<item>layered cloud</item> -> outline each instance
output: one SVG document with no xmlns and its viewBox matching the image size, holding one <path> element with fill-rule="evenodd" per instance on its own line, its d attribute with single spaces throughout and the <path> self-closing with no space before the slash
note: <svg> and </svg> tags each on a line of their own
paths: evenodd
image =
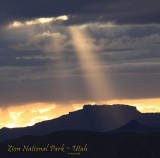
<svg viewBox="0 0 160 158">
<path fill-rule="evenodd" d="M 56 24 L 50 23 L 45 23 L 35 24 L 27 26 L 23 25 L 18 28 L 6 28 L 3 32 L 3 36 L 5 40 L 1 40 L 3 48 L 0 52 L 1 57 L 0 64 L 0 68 L 1 76 L 0 80 L 2 85 L 1 92 L 1 105 L 19 104 L 27 102 L 43 102 L 50 101 L 65 102 L 80 100 L 92 100 L 89 93 L 88 87 L 85 80 L 91 76 L 96 77 L 101 72 L 89 72 L 85 74 L 80 64 L 80 62 L 74 48 L 73 41 L 69 32 L 69 27 L 63 26 L 63 24 Z M 105 79 L 110 78 L 110 82 L 105 84 L 110 84 L 115 92 L 112 96 L 107 96 L 103 100 L 109 99 L 122 98 L 137 98 L 160 97 L 158 80 L 159 82 L 160 64 L 159 65 L 160 57 L 159 53 L 160 45 L 159 46 L 160 39 L 159 37 L 160 25 L 137 25 L 133 26 L 129 25 L 124 25 L 124 26 L 106 23 L 101 25 L 91 24 L 75 26 L 80 29 L 85 29 L 90 35 L 89 39 L 94 49 L 100 60 L 99 65 L 92 65 L 92 67 L 99 67 L 102 71 Z M 91 60 L 89 57 L 88 62 Z M 17 34 L 19 36 L 13 36 Z"/>
<path fill-rule="evenodd" d="M 5 0 L 1 0 L 0 5 L 0 95 L 0 106 L 2 109 L 8 107 L 25 105 L 37 103 L 49 103 L 56 104 L 58 108 L 65 104 L 67 108 L 71 104 L 79 105 L 81 103 L 98 101 L 92 96 L 94 92 L 100 96 L 99 102 L 107 101 L 118 99 L 137 99 L 160 98 L 160 86 L 159 82 L 160 78 L 160 27 L 159 20 L 160 2 L 157 0 L 120 0 L 88 0 L 76 1 L 70 0 L 66 1 L 62 0 L 31 1 L 17 0 L 11 1 Z M 36 112 L 33 116 L 30 108 L 29 112 L 19 113 L 16 112 L 11 114 L 13 119 L 17 116 L 29 115 L 35 120 L 44 120 L 45 115 Z M 101 89 L 106 89 L 105 96 L 101 94 Z M 26 122 L 34 122 L 34 120 L 29 120 Z"/>
<path fill-rule="evenodd" d="M 40 0 L 31 1 L 19 0 L 15 0 L 14 2 L 10 1 L 2 0 L 0 4 L 0 9 L 1 17 L 0 19 L 1 23 L 17 20 L 38 18 L 41 17 L 50 17 L 62 15 L 70 15 L 70 20 L 66 24 L 72 24 L 93 22 L 97 21 L 98 22 L 106 22 L 110 21 L 115 22 L 121 24 L 134 24 L 155 23 L 160 23 L 159 17 L 160 3 L 158 0 L 140 0 L 142 1 L 134 0 L 120 0 L 122 1 L 114 0 L 86 0 L 76 1 L 70 0 L 66 1 L 62 0 L 54 0 L 56 1 L 48 0 L 44 1 Z"/>
</svg>

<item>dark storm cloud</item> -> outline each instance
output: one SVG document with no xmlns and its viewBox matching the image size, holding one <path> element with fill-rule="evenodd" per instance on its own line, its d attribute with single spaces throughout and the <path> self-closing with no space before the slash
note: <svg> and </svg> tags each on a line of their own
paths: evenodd
<svg viewBox="0 0 160 158">
<path fill-rule="evenodd" d="M 145 73 L 149 74 L 160 73 L 160 64 L 144 63 L 138 64 L 140 63 L 128 63 L 126 64 L 119 64 L 109 67 L 109 71 L 112 73 L 123 73 L 125 74 L 130 73 L 134 73 L 138 74 L 138 73 L 140 74 Z"/>
<path fill-rule="evenodd" d="M 152 0 L 154 1 L 149 0 L 145 1 L 147 0 L 138 1 L 128 0 L 130 1 L 125 1 L 125 3 L 123 4 L 121 3 L 119 7 L 115 8 L 118 9 L 114 11 L 117 12 L 117 16 L 115 13 L 115 18 L 117 23 L 124 24 L 138 24 L 155 23 L 159 23 L 160 21 L 158 17 L 159 17 L 160 13 L 160 8 L 159 6 L 160 2 L 157 0 Z M 115 12 L 112 10 L 111 10 L 111 12 Z M 114 14 L 113 17 L 114 19 Z M 112 19 L 112 16 L 111 17 Z"/>
<path fill-rule="evenodd" d="M 48 17 L 61 15 L 66 14 L 70 14 L 80 12 L 80 11 L 83 7 L 92 3 L 92 4 L 97 3 L 97 0 L 83 0 L 79 1 L 71 0 L 64 1 L 66 0 L 33 0 L 35 1 L 27 0 L 15 0 L 14 2 L 9 0 L 2 0 L 0 3 L 1 21 L 6 21 L 9 19 L 14 20 L 14 18 L 17 19 L 21 19 L 26 18 L 26 19 L 30 18 L 41 17 Z"/>
<path fill-rule="evenodd" d="M 25 0 L 16 0 L 12 1 L 8 0 L 0 0 L 0 20 L 1 24 L 10 23 L 15 20 L 19 20 L 24 25 L 20 27 L 10 27 L 7 25 L 0 30 L 0 106 L 19 105 L 24 103 L 41 102 L 53 102 L 86 101 L 92 100 L 89 87 L 86 83 L 87 77 L 94 74 L 84 74 L 82 67 L 80 66 L 80 62 L 72 44 L 72 39 L 68 32 L 66 25 L 81 24 L 92 22 L 95 23 L 84 26 L 94 44 L 95 51 L 100 59 L 100 69 L 104 70 L 106 84 L 110 84 L 115 92 L 115 96 L 106 96 L 105 100 L 114 99 L 145 98 L 160 97 L 160 89 L 159 85 L 160 75 L 160 34 L 159 36 L 160 28 L 159 24 L 145 25 L 145 24 L 156 23 L 160 22 L 159 16 L 160 6 L 159 0 L 120 0 L 88 0 L 76 1 L 70 0 L 66 1 L 58 0 L 41 0 L 37 1 Z M 69 19 L 61 24 L 61 26 L 54 23 L 38 24 L 25 26 L 24 20 L 42 17 L 49 17 L 63 15 L 69 15 Z M 135 24 L 133 25 L 117 25 L 109 28 L 107 24 L 101 22 L 115 22 L 119 24 Z M 108 75 L 111 81 L 108 83 Z M 144 25 L 134 25 L 136 24 L 142 24 Z"/>
<path fill-rule="evenodd" d="M 12 50 L 11 52 L 11 50 L 5 51 L 2 50 L 0 53 L 0 67 L 13 66 L 20 67 L 29 66 L 33 67 L 32 66 L 44 67 L 43 66 L 53 65 L 52 66 L 57 64 L 60 61 L 56 58 L 52 58 L 52 59 L 43 55 L 43 53 L 34 51 L 28 52 L 30 51 L 23 51 L 23 53 L 21 52 L 16 52 Z"/>
<path fill-rule="evenodd" d="M 157 0 L 140 0 L 142 1 L 134 0 L 126 0 L 116 1 L 112 0 L 114 1 L 107 1 L 101 2 L 97 4 L 91 4 L 82 8 L 83 12 L 76 14 L 77 16 L 70 19 L 70 21 L 65 22 L 69 24 L 70 22 L 74 24 L 92 22 L 107 22 L 111 21 L 120 24 L 142 24 L 155 23 L 159 23 L 160 21 L 159 17 L 160 13 L 160 2 Z"/>
<path fill-rule="evenodd" d="M 150 36 L 154 34 L 158 34 L 160 33 L 160 29 L 159 25 L 154 25 L 154 24 L 152 25 L 134 25 L 126 26 L 124 25 L 120 26 L 120 25 L 117 27 L 108 27 L 106 30 L 106 27 L 103 27 L 98 30 L 100 31 L 94 31 L 96 30 L 92 27 L 87 29 L 91 35 L 95 38 L 105 38 L 110 39 L 121 38 L 123 36 L 128 36 L 132 38 L 138 38 L 136 37 L 140 38 Z"/>
<path fill-rule="evenodd" d="M 138 74 L 134 73 L 136 74 L 118 75 L 116 74 L 111 76 L 112 82 L 114 83 L 112 86 L 114 90 L 114 91 L 119 99 L 125 98 L 129 99 L 146 98 L 159 98 L 160 96 L 160 85 L 158 80 L 160 79 L 160 74 L 144 74 L 142 75 Z"/>
<path fill-rule="evenodd" d="M 68 103 L 73 101 L 75 102 L 80 101 L 84 102 L 93 101 L 89 91 L 88 87 L 85 82 L 84 78 L 77 77 L 73 78 L 62 78 L 57 80 L 52 78 L 50 79 L 27 80 L 19 81 L 0 82 L 1 86 L 0 93 L 0 98 L 1 102 L 0 106 L 20 105 L 28 103 L 39 102 L 45 102 Z M 112 82 L 109 83 L 112 84 L 112 89 L 114 90 L 114 94 L 112 97 L 106 96 L 103 100 L 118 99 L 124 99 L 153 98 L 160 98 L 160 83 L 159 85 L 160 75 L 158 74 L 151 74 L 153 75 L 148 74 L 142 75 L 136 74 L 132 74 L 122 75 L 113 74 L 109 76 L 111 77 Z"/>
<path fill-rule="evenodd" d="M 109 62 L 117 62 L 118 64 L 118 60 L 120 62 L 125 62 L 134 61 L 139 60 L 137 61 L 143 60 L 141 61 L 146 60 L 144 61 L 155 59 L 160 60 L 160 54 L 157 50 L 157 52 L 151 51 L 135 51 L 134 49 L 130 50 L 118 50 L 111 49 L 107 50 L 104 51 L 108 52 L 112 52 L 111 51 L 115 53 L 108 54 L 110 53 L 105 53 L 101 55 L 101 57 L 104 61 Z M 117 55 L 116 53 L 117 51 Z"/>
<path fill-rule="evenodd" d="M 16 81 L 0 82 L 1 86 L 0 93 L 0 98 L 1 102 L 0 106 L 16 105 L 28 103 L 39 102 L 62 102 L 60 103 L 68 102 L 74 100 L 88 100 L 90 97 L 87 87 L 83 78 L 61 78 L 57 79 L 49 78 L 47 79 L 26 80 L 20 81 Z"/>
<path fill-rule="evenodd" d="M 160 21 L 159 15 L 160 15 L 160 0 L 120 0 L 83 0 L 79 1 L 71 0 L 44 0 L 46 1 L 40 0 L 33 0 L 35 1 L 27 0 L 16 0 L 12 1 L 8 0 L 1 0 L 0 5 L 0 10 L 1 15 L 0 19 L 1 23 L 5 21 L 30 19 L 38 17 L 47 17 L 63 15 L 70 15 L 70 20 L 65 23 L 71 24 L 75 24 L 91 22 L 104 22 L 113 21 L 120 24 L 134 24 L 155 23 L 159 23 Z"/>
<path fill-rule="evenodd" d="M 43 58 L 45 59 L 38 59 L 33 57 L 33 58 L 26 59 L 24 58 L 17 58 L 14 56 L 2 56 L 1 54 L 0 63 L 0 67 L 9 66 L 21 66 L 19 67 L 28 66 L 43 66 L 50 65 L 56 62 L 56 60 L 47 59 Z"/>
</svg>

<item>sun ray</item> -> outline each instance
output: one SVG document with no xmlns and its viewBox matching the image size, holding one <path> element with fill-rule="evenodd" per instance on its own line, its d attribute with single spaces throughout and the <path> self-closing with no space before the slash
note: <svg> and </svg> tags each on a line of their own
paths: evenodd
<svg viewBox="0 0 160 158">
<path fill-rule="evenodd" d="M 105 77 L 107 77 L 102 73 L 104 73 L 101 68 L 101 62 L 99 57 L 96 51 L 95 52 L 96 48 L 92 41 L 93 41 L 90 36 L 88 32 L 83 28 L 74 27 L 70 27 L 69 30 L 70 31 L 73 42 L 74 47 L 80 61 L 81 66 L 84 72 L 86 77 L 86 81 L 89 87 L 92 98 L 92 99 L 97 101 L 108 97 L 111 93 L 112 92 L 108 93 L 110 88 L 109 89 L 109 84 Z"/>
</svg>

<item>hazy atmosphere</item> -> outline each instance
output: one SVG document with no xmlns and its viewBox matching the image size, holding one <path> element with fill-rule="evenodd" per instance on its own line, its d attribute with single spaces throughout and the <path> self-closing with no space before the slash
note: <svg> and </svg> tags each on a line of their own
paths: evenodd
<svg viewBox="0 0 160 158">
<path fill-rule="evenodd" d="M 32 1 L 28 0 L 16 0 L 12 1 L 6 0 L 1 0 L 0 3 L 0 116 L 0 128 L 5 126 L 10 127 L 33 125 L 36 122 L 54 118 L 74 110 L 82 108 L 83 104 L 118 104 L 116 103 L 133 105 L 143 112 L 160 112 L 160 7 L 160 1 L 156 0 L 83 0 L 79 1 L 73 0 L 36 0 Z"/>
</svg>

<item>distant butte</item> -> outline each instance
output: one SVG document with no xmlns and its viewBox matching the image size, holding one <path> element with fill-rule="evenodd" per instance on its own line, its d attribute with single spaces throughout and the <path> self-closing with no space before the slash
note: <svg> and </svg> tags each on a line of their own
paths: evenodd
<svg viewBox="0 0 160 158">
<path fill-rule="evenodd" d="M 137 110 L 134 106 L 115 104 L 117 105 L 84 105 L 83 109 L 77 111 L 71 112 L 68 114 L 52 120 L 45 121 L 38 123 L 31 127 L 19 128 L 7 129 L 9 128 L 2 128 L 0 131 L 0 141 L 3 141 L 7 139 L 14 138 L 25 135 L 41 135 L 48 134 L 52 132 L 59 131 L 73 130 L 80 131 L 86 131 L 105 132 L 112 131 L 122 127 L 123 126 L 129 122 L 129 121 L 134 120 L 138 121 L 138 125 L 141 124 L 145 126 L 153 127 L 155 129 L 159 129 L 160 127 L 160 113 L 142 113 Z M 151 131 L 148 132 L 152 132 L 152 129 Z"/>
</svg>

